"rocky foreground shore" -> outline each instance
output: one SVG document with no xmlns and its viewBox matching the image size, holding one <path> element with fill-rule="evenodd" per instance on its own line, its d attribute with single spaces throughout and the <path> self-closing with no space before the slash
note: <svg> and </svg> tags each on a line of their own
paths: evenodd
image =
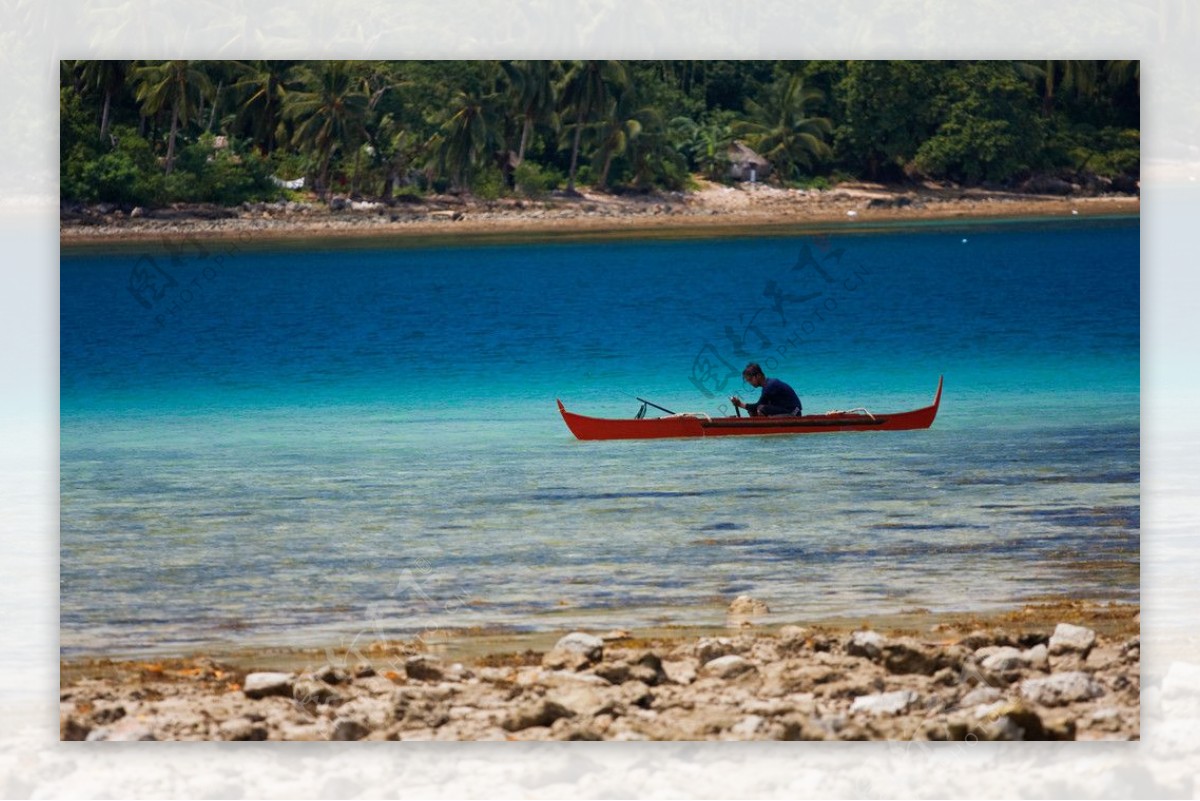
<svg viewBox="0 0 1200 801">
<path fill-rule="evenodd" d="M 395 643 L 355 659 L 297 672 L 247 671 L 206 658 L 158 663 L 96 663 L 61 685 L 61 733 L 63 740 L 1052 740 L 1127 740 L 1139 738 L 1140 642 L 1127 625 L 1106 636 L 1086 626 L 1062 623 L 1052 626 L 993 627 L 964 632 L 934 625 L 926 637 L 787 626 L 777 631 L 669 640 L 639 640 L 624 632 L 567 634 L 544 654 L 530 650 L 452 662 L 424 652 L 414 643 Z"/>
</svg>

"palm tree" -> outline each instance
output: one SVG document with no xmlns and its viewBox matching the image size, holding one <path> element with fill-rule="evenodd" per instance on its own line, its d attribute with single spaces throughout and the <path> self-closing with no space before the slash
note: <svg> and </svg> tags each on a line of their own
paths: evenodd
<svg viewBox="0 0 1200 801">
<path fill-rule="evenodd" d="M 706 83 L 705 72 L 706 62 L 693 60 L 674 60 L 662 62 L 661 74 L 664 79 L 670 78 L 685 95 L 692 96 L 694 88 L 699 88 L 698 95 L 702 100 L 705 95 L 705 87 Z"/>
<path fill-rule="evenodd" d="M 453 184 L 460 189 L 467 188 L 473 168 L 486 160 L 491 153 L 498 138 L 491 112 L 491 102 L 495 96 L 485 96 L 478 93 L 459 90 L 452 101 L 450 115 L 441 127 L 440 154 L 450 173 Z"/>
<path fill-rule="evenodd" d="M 534 124 L 546 120 L 553 115 L 557 101 L 555 81 L 556 65 L 553 61 L 515 61 L 503 62 L 502 66 L 510 84 L 515 107 L 523 120 L 523 124 L 517 156 L 517 164 L 523 161 Z"/>
<path fill-rule="evenodd" d="M 211 109 L 204 110 L 203 97 L 196 117 L 199 122 L 206 112 L 209 118 L 205 126 L 205 133 L 211 132 L 222 110 L 222 95 L 227 86 L 235 82 L 240 72 L 240 66 L 237 62 L 225 60 L 205 61 L 205 70 L 211 82 L 216 80 L 216 85 L 211 97 Z"/>
<path fill-rule="evenodd" d="M 240 65 L 241 75 L 232 87 L 238 99 L 238 108 L 236 122 L 240 130 L 249 129 L 251 137 L 262 155 L 268 155 L 274 150 L 282 132 L 282 111 L 286 89 L 286 76 L 291 62 L 260 60 Z"/>
<path fill-rule="evenodd" d="M 625 155 L 627 150 L 638 140 L 644 130 L 659 131 L 662 127 L 662 118 L 657 109 L 649 106 L 639 107 L 634 89 L 629 86 L 614 97 L 610 98 L 597 126 L 597 147 L 593 162 L 593 170 L 598 170 L 597 187 L 607 187 L 609 172 L 614 158 Z"/>
<path fill-rule="evenodd" d="M 730 125 L 711 122 L 698 130 L 696 140 L 696 158 L 698 166 L 702 169 L 708 178 L 714 180 L 720 177 L 729 164 L 729 149 L 734 139 Z"/>
<path fill-rule="evenodd" d="M 421 144 L 416 134 L 405 128 L 391 113 L 383 116 L 374 132 L 372 139 L 377 157 L 384 163 L 386 172 L 382 194 L 384 200 L 391 200 L 405 170 L 416 161 L 422 150 Z"/>
<path fill-rule="evenodd" d="M 807 106 L 822 99 L 823 95 L 818 89 L 804 86 L 803 76 L 794 75 L 778 79 L 770 86 L 763 104 L 747 99 L 746 108 L 749 118 L 734 124 L 733 131 L 743 137 L 748 145 L 773 163 L 781 174 L 790 176 L 812 167 L 815 161 L 829 157 L 832 151 L 824 139 L 832 134 L 832 125 L 828 118 L 807 116 Z"/>
<path fill-rule="evenodd" d="M 669 188 L 678 188 L 683 185 L 688 171 L 687 161 L 676 144 L 658 109 L 649 107 L 638 117 L 642 127 L 639 135 L 630 141 L 628 157 L 634 170 L 633 181 L 638 186 L 666 183 Z"/>
<path fill-rule="evenodd" d="M 1106 63 L 1105 70 L 1105 78 L 1111 86 L 1118 87 L 1129 85 L 1137 86 L 1140 81 L 1140 60 L 1111 60 Z"/>
<path fill-rule="evenodd" d="M 573 126 L 574 130 L 567 194 L 574 194 L 579 152 L 584 128 L 600 109 L 605 108 L 613 92 L 627 86 L 629 82 L 626 70 L 621 61 L 583 61 L 574 63 L 565 77 L 561 97 L 562 108 L 574 118 Z"/>
<path fill-rule="evenodd" d="M 317 156 L 318 169 L 317 191 L 324 197 L 328 194 L 330 166 L 334 152 L 352 150 L 366 138 L 365 125 L 370 109 L 370 100 L 363 83 L 356 71 L 354 61 L 324 61 L 298 66 L 290 75 L 298 87 L 284 95 L 283 116 L 294 123 L 293 144 Z"/>
<path fill-rule="evenodd" d="M 143 116 L 154 115 L 169 106 L 171 119 L 165 168 L 166 174 L 170 174 L 173 168 L 176 140 L 180 127 L 186 127 L 190 119 L 195 119 L 204 99 L 213 95 L 212 85 L 206 73 L 197 66 L 197 62 L 186 60 L 175 60 L 148 64 L 133 69 L 133 75 L 138 84 L 136 98 L 142 105 Z"/>
<path fill-rule="evenodd" d="M 132 61 L 91 60 L 75 62 L 75 67 L 79 72 L 79 78 L 84 89 L 96 89 L 104 93 L 100 129 L 100 140 L 105 139 L 110 125 L 111 104 L 114 97 L 123 87 L 130 70 Z"/>
<path fill-rule="evenodd" d="M 710 119 L 702 125 L 686 117 L 677 117 L 668 124 L 677 147 L 687 156 L 693 166 L 711 180 L 717 179 L 729 162 L 728 150 L 734 138 L 730 125 L 715 119 Z"/>
<path fill-rule="evenodd" d="M 1053 113 L 1057 90 L 1068 91 L 1083 95 L 1089 95 L 1095 92 L 1097 84 L 1099 62 L 1087 60 L 1045 60 L 1040 62 L 1018 62 L 1016 66 L 1019 74 L 1042 88 L 1043 104 L 1043 116 L 1049 116 Z"/>
</svg>

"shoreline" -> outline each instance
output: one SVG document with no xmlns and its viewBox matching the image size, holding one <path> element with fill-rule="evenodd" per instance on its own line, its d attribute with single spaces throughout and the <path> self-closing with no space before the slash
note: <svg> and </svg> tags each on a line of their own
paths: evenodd
<svg viewBox="0 0 1200 801">
<path fill-rule="evenodd" d="M 844 739 L 901 740 L 1139 739 L 1140 733 L 1140 606 L 1053 598 L 994 613 L 936 613 L 920 610 L 872 619 L 834 618 L 797 625 L 757 627 L 758 603 L 746 597 L 732 603 L 725 626 L 637 631 L 564 631 L 517 634 L 487 632 L 375 642 L 351 649 L 252 649 L 238 653 L 120 661 L 96 658 L 60 662 L 60 737 L 65 740 L 248 740 L 409 740 L 681 740 Z"/>
<path fill-rule="evenodd" d="M 1138 632 L 1139 603 L 1049 596 L 1010 606 L 981 611 L 933 611 L 917 608 L 886 614 L 836 615 L 784 622 L 760 623 L 760 616 L 728 612 L 724 623 L 668 625 L 622 629 L 638 640 L 681 641 L 746 632 L 772 634 L 787 626 L 799 625 L 841 634 L 865 628 L 896 635 L 915 636 L 921 633 L 1007 626 L 1044 627 L 1059 622 L 1086 625 L 1105 635 L 1123 636 Z M 145 649 L 106 654 L 84 653 L 60 658 L 60 667 L 72 672 L 85 671 L 91 666 L 166 660 L 216 659 L 231 665 L 302 664 L 334 654 L 343 657 L 353 651 L 343 645 L 347 639 L 368 644 L 357 649 L 367 653 L 382 653 L 391 648 L 416 649 L 450 659 L 460 660 L 548 648 L 567 628 L 555 627 L 520 630 L 501 627 L 428 629 L 409 637 L 359 639 L 342 636 L 340 642 L 291 646 L 270 642 L 208 646 L 198 651 Z M 603 622 L 587 630 L 605 628 Z"/>
<path fill-rule="evenodd" d="M 1139 216 L 1139 196 L 1062 197 L 979 190 L 953 190 L 930 188 L 897 190 L 875 185 L 854 184 L 827 190 L 786 190 L 760 185 L 730 187 L 710 185 L 700 191 L 633 196 L 584 193 L 576 198 L 553 196 L 538 200 L 503 199 L 490 202 L 469 197 L 433 196 L 414 202 L 379 203 L 342 201 L 335 212 L 323 204 L 286 202 L 243 204 L 240 208 L 192 207 L 126 211 L 105 205 L 63 211 L 60 217 L 60 245 L 65 252 L 130 247 L 178 239 L 220 242 L 233 240 L 250 247 L 268 247 L 321 239 L 333 244 L 446 244 L 639 238 L 722 237 L 748 234 L 783 235 L 804 231 L 845 233 L 883 228 L 964 223 Z"/>
</svg>

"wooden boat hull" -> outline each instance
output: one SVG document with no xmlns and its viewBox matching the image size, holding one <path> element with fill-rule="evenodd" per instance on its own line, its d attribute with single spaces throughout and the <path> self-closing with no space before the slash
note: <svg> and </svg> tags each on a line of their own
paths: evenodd
<svg viewBox="0 0 1200 801">
<path fill-rule="evenodd" d="M 933 405 L 912 411 L 888 414 L 874 414 L 858 411 L 791 417 L 725 417 L 711 418 L 706 416 L 680 415 L 647 419 L 618 419 L 589 417 L 570 412 L 558 400 L 558 408 L 569 430 L 580 440 L 648 439 L 693 437 L 787 435 L 857 431 L 889 431 L 927 429 L 932 425 L 940 405 L 943 381 L 940 377 Z"/>
</svg>

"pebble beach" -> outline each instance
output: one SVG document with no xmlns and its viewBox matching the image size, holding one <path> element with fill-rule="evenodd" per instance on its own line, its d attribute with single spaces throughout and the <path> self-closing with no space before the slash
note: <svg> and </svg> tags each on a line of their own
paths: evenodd
<svg viewBox="0 0 1200 801">
<path fill-rule="evenodd" d="M 842 184 L 828 190 L 784 189 L 758 184 L 727 186 L 705 182 L 694 192 L 619 195 L 586 191 L 570 197 L 558 192 L 539 199 L 481 199 L 468 196 L 432 196 L 385 203 L 334 196 L 328 204 L 312 201 L 282 201 L 244 204 L 240 207 L 179 206 L 163 209 L 122 208 L 112 203 L 61 209 L 60 242 L 65 246 L 110 245 L 121 242 L 153 242 L 165 237 L 192 236 L 209 239 L 253 236 L 255 242 L 332 237 L 457 238 L 464 236 L 529 239 L 580 236 L 716 235 L 795 227 L 918 223 L 931 220 L 1033 218 L 1138 214 L 1139 197 L 1126 194 L 1037 194 L 928 186 L 896 189 L 874 184 Z"/>
<path fill-rule="evenodd" d="M 1136 740 L 1140 735 L 1140 617 L 1135 606 L 1064 602 L 1028 605 L 1000 615 L 950 617 L 916 614 L 905 619 L 758 628 L 751 622 L 760 602 L 740 597 L 731 606 L 728 630 L 697 633 L 569 632 L 540 644 L 515 637 L 481 647 L 468 636 L 436 647 L 424 640 L 381 642 L 349 652 L 265 652 L 144 662 L 82 661 L 61 666 L 60 733 L 63 740 L 883 740 L 895 741 Z"/>
</svg>

